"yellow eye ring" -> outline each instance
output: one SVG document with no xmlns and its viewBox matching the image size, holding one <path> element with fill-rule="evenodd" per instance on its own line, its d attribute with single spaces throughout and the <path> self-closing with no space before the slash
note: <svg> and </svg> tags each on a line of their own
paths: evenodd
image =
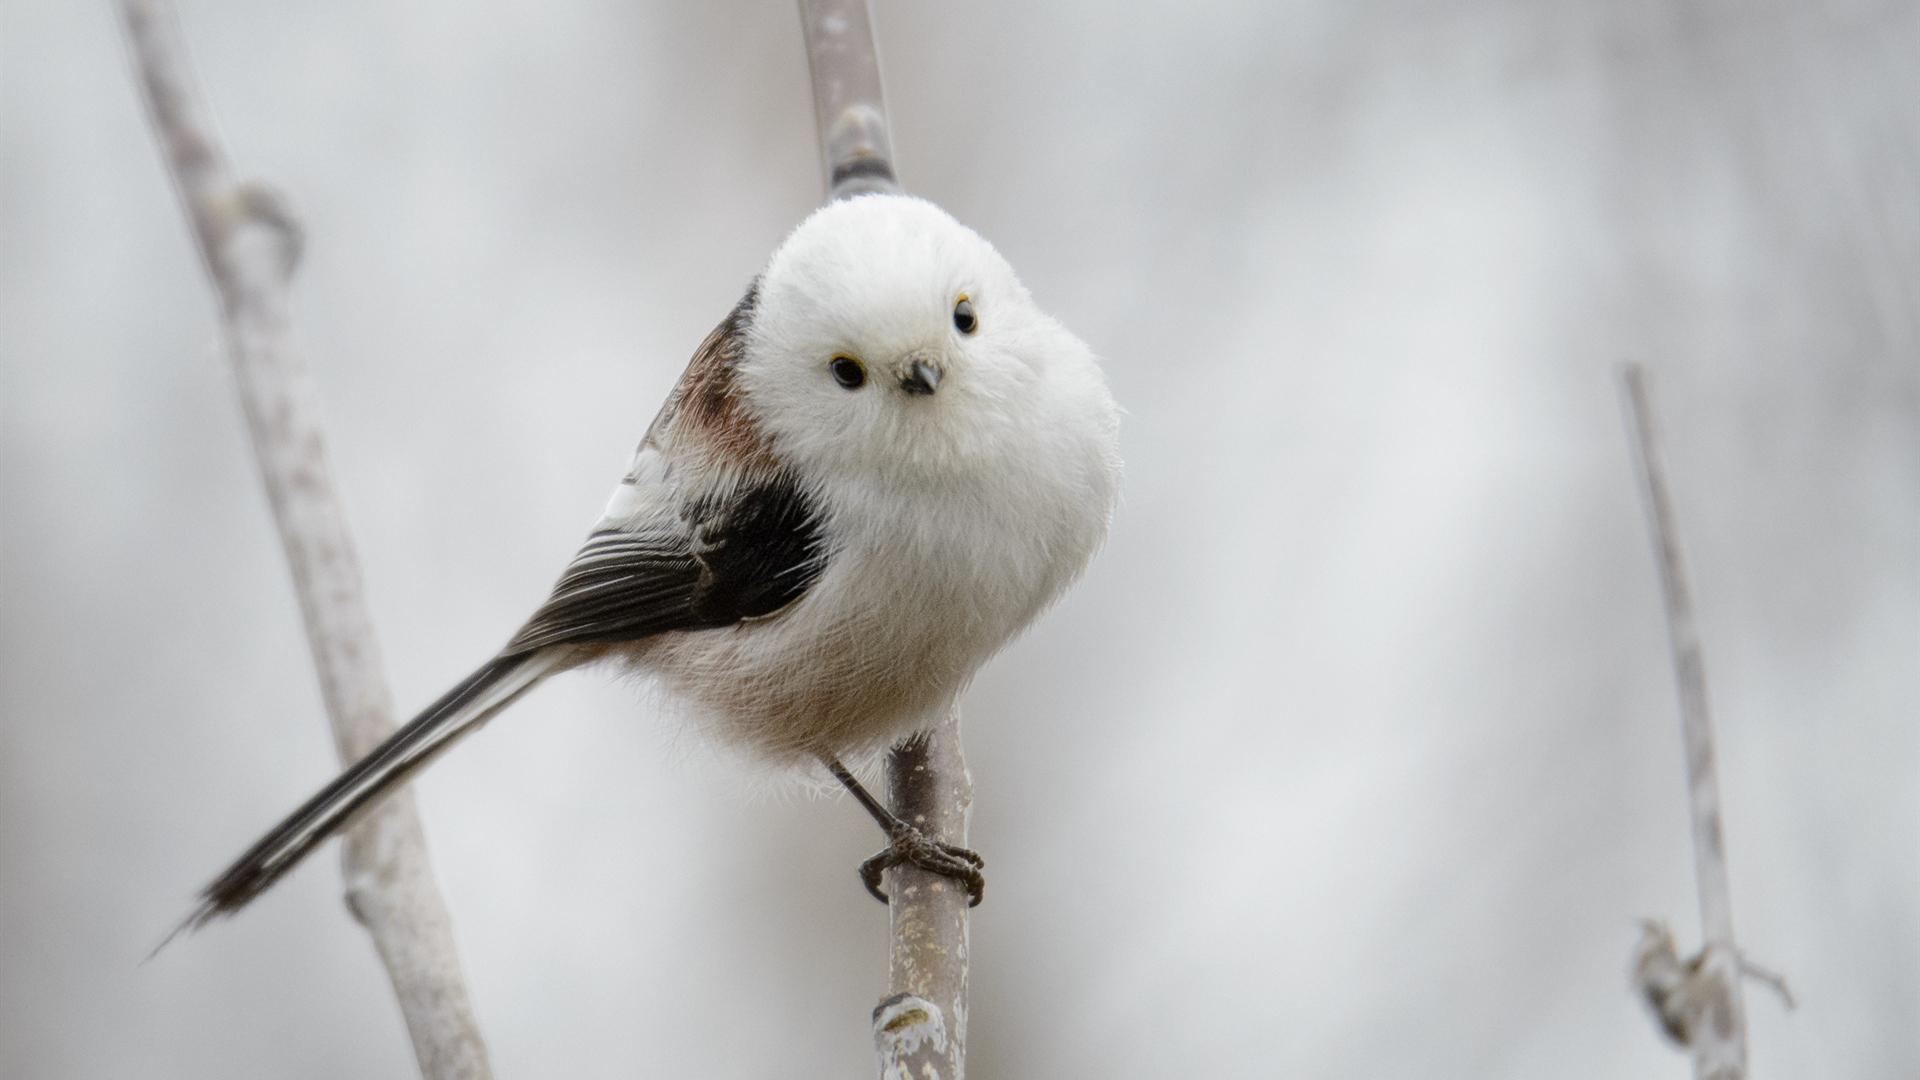
<svg viewBox="0 0 1920 1080">
<path fill-rule="evenodd" d="M 866 372 L 864 366 L 858 359 L 842 354 L 833 356 L 828 365 L 831 374 L 839 385 L 848 390 L 859 389 L 866 381 Z"/>
<path fill-rule="evenodd" d="M 978 327 L 978 322 L 974 307 L 968 295 L 963 293 L 958 298 L 953 309 L 953 321 L 956 328 L 963 334 L 972 335 Z"/>
</svg>

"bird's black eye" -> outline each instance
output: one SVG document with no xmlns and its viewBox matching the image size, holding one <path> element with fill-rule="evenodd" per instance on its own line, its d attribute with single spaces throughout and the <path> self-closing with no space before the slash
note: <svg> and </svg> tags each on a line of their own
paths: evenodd
<svg viewBox="0 0 1920 1080">
<path fill-rule="evenodd" d="M 861 387 L 866 380 L 866 372 L 860 361 L 844 355 L 832 357 L 829 366 L 830 372 L 838 383 L 844 388 L 851 390 Z"/>
<path fill-rule="evenodd" d="M 973 305 L 970 299 L 963 294 L 958 300 L 954 308 L 953 315 L 954 326 L 962 333 L 971 335 L 977 328 L 978 324 Z"/>
</svg>

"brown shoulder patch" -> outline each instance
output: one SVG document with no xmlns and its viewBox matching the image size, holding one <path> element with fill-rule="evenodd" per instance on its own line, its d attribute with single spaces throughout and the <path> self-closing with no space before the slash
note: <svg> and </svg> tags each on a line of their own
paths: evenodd
<svg viewBox="0 0 1920 1080">
<path fill-rule="evenodd" d="M 661 413 L 648 431 L 647 443 L 670 427 L 677 438 L 692 438 L 705 444 L 714 454 L 739 467 L 769 469 L 777 467 L 763 434 L 743 405 L 736 381 L 737 367 L 746 349 L 746 335 L 757 301 L 758 283 L 757 278 L 737 305 L 699 345 Z"/>
</svg>

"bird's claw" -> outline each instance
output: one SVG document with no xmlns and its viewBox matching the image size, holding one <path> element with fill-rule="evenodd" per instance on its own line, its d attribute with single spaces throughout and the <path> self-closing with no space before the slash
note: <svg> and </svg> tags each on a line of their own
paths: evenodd
<svg viewBox="0 0 1920 1080">
<path fill-rule="evenodd" d="M 869 893 L 882 903 L 890 903 L 889 897 L 880 887 L 884 872 L 900 865 L 910 865 L 964 883 L 969 897 L 969 907 L 976 906 L 982 901 L 984 886 L 984 861 L 980 855 L 969 849 L 932 838 L 916 827 L 903 823 L 890 831 L 890 846 L 860 864 L 860 875 Z"/>
</svg>

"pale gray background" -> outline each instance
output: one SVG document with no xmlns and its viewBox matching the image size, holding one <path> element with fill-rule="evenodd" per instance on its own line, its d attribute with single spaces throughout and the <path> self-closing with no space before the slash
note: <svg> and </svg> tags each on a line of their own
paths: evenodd
<svg viewBox="0 0 1920 1080">
<path fill-rule="evenodd" d="M 1128 417 L 1126 498 L 1108 548 L 1078 591 L 980 678 L 967 707 L 992 896 L 975 921 L 974 1065 L 977 1077 L 1685 1077 L 1624 988 L 1635 916 L 1661 913 L 1696 937 L 1674 693 L 1612 370 L 1629 357 L 1652 366 L 1718 708 L 1737 923 L 1753 955 L 1793 976 L 1802 1010 L 1750 996 L 1757 1077 L 1910 1078 L 1920 1073 L 1920 496 L 1920 14 L 1908 3 L 1309 3 L 884 5 L 879 22 L 903 178 L 996 241 L 1044 304 L 1103 352 Z M 248 912 L 138 964 L 204 879 L 334 768 L 284 570 L 249 461 L 207 292 L 130 85 L 109 4 L 6 0 L 0 68 L 0 1074 L 9 1077 L 406 1077 L 413 1066 L 381 972 L 340 903 L 330 854 Z M 819 192 L 803 55 L 791 4 L 252 2 L 186 2 L 187 30 L 242 168 L 284 184 L 310 226 L 297 303 L 398 699 L 417 708 L 489 653 L 545 592 L 688 353 Z M 634 689 L 576 674 L 543 689 L 430 773 L 422 803 L 486 1031 L 503 1078 L 864 1076 L 868 1011 L 884 986 L 884 916 L 852 875 L 879 837 L 851 803 L 772 793 L 661 723 Z"/>
</svg>

